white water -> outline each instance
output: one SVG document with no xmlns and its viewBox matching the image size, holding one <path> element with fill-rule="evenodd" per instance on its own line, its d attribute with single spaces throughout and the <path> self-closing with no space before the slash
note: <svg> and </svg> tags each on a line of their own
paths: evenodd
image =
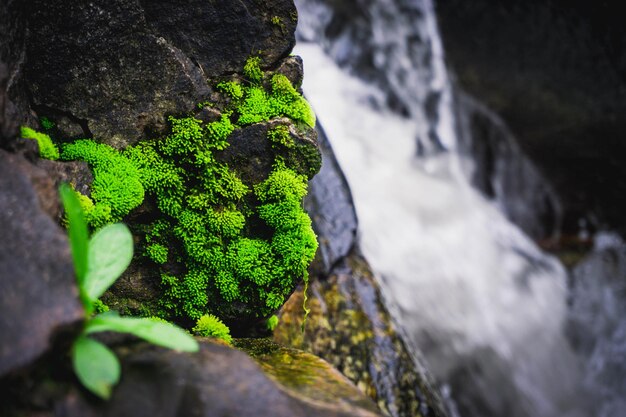
<svg viewBox="0 0 626 417">
<path fill-rule="evenodd" d="M 398 321 L 408 335 L 411 343 L 423 353 L 430 370 L 441 384 L 453 384 L 452 397 L 479 403 L 484 402 L 503 417 L 522 416 L 588 416 L 580 402 L 585 397 L 578 386 L 580 367 L 562 333 L 566 312 L 566 274 L 558 262 L 545 255 L 492 205 L 468 185 L 461 168 L 468 163 L 452 151 L 420 159 L 414 158 L 419 127 L 414 121 L 400 117 L 375 103 L 384 103 L 383 93 L 342 71 L 316 44 L 299 44 L 295 52 L 303 57 L 305 65 L 304 90 L 328 136 L 352 190 L 360 225 L 360 241 L 363 252 L 383 281 L 385 292 Z M 439 133 L 449 149 L 454 149 L 453 122 L 450 112 L 440 119 Z M 473 362 L 486 369 L 471 372 L 459 380 L 459 373 Z"/>
</svg>

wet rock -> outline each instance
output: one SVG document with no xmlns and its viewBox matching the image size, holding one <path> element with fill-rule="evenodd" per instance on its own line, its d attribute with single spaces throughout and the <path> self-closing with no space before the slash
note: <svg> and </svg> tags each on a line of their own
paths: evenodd
<svg viewBox="0 0 626 417">
<path fill-rule="evenodd" d="M 318 236 L 319 248 L 313 268 L 316 274 L 323 275 L 328 275 L 335 264 L 349 253 L 355 242 L 358 222 L 349 186 L 332 150 L 331 146 L 319 122 L 316 128 L 318 133 L 318 141 L 324 162 L 319 172 L 309 183 L 309 193 L 304 202 L 305 209 L 310 214 L 315 232 Z"/>
<path fill-rule="evenodd" d="M 324 408 L 344 411 L 356 416 L 368 416 L 379 415 L 380 412 L 372 401 L 367 397 L 343 375 L 324 360 L 312 354 L 296 349 L 283 347 L 268 339 L 235 339 L 235 346 L 249 354 L 261 367 L 268 376 L 283 387 L 292 397 L 301 399 Z"/>
<path fill-rule="evenodd" d="M 278 343 L 311 352 L 330 362 L 377 403 L 380 409 L 389 416 L 447 416 L 443 405 L 426 372 L 411 355 L 397 332 L 389 314 L 383 304 L 380 291 L 368 265 L 358 254 L 353 253 L 338 264 L 327 279 L 315 279 L 309 285 L 307 306 L 311 309 L 305 328 L 305 333 L 300 332 L 304 315 L 302 289 L 297 290 L 279 312 L 279 323 L 274 333 L 274 338 Z"/>
<path fill-rule="evenodd" d="M 499 116 L 485 106 L 461 91 L 456 91 L 455 95 L 458 148 L 461 153 L 467 155 L 473 160 L 471 177 L 473 184 L 489 198 L 496 202 L 508 219 L 520 227 L 526 234 L 539 241 L 550 242 L 561 233 L 563 218 L 563 211 L 559 197 L 548 181 L 535 165 L 524 153 L 520 147 L 517 139 Z"/>
<path fill-rule="evenodd" d="M 69 247 L 65 233 L 43 210 L 50 210 L 50 202 L 56 202 L 56 190 L 46 174 L 20 157 L 0 150 L 0 229 L 2 233 L 0 244 L 0 337 L 0 375 L 19 369 L 39 357 L 51 347 L 51 339 L 62 327 L 70 325 L 82 319 L 84 313 L 78 299 Z"/>
</svg>

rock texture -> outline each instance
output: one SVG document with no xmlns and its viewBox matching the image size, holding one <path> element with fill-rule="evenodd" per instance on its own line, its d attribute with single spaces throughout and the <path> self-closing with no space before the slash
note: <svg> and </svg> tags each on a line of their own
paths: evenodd
<svg viewBox="0 0 626 417">
<path fill-rule="evenodd" d="M 297 15 L 292 2 L 284 0 L 267 3 L 245 0 L 212 2 L 193 0 L 173 3 L 166 1 L 115 0 L 107 2 L 77 2 L 31 0 L 28 9 L 29 36 L 26 41 L 25 53 L 28 60 L 24 76 L 38 115 L 63 120 L 64 136 L 74 136 L 78 125 L 84 136 L 92 136 L 101 141 L 120 147 L 136 142 L 147 133 L 161 130 L 165 124 L 165 115 L 187 113 L 211 94 L 206 79 L 241 71 L 247 58 L 259 55 L 267 66 L 288 55 L 295 42 L 293 34 Z"/>
<path fill-rule="evenodd" d="M 350 250 L 355 246 L 358 222 L 349 186 L 334 155 L 332 148 L 321 126 L 318 122 L 316 129 L 318 133 L 318 141 L 324 162 L 319 173 L 309 182 L 309 193 L 305 200 L 305 208 L 311 215 L 314 229 L 318 235 L 319 247 L 313 269 L 317 275 L 325 276 L 329 275 L 334 265 L 349 254 Z"/>
<path fill-rule="evenodd" d="M 374 405 L 352 385 L 322 360 L 293 350 L 278 350 L 283 357 L 272 363 L 267 359 L 271 354 L 262 355 L 261 367 L 243 352 L 207 340 L 201 343 L 200 352 L 193 354 L 179 353 L 143 343 L 124 342 L 115 349 L 122 362 L 123 376 L 108 403 L 97 400 L 69 381 L 53 389 L 38 380 L 30 389 L 44 405 L 37 411 L 31 405 L 20 404 L 14 400 L 7 404 L 9 397 L 24 399 L 24 387 L 19 385 L 5 386 L 0 395 L 6 416 L 40 413 L 47 415 L 74 417 L 100 416 L 105 417 L 157 416 L 162 417 L 189 416 L 212 416 L 309 417 L 318 416 L 341 417 L 379 417 Z M 350 393 L 352 399 L 343 401 L 336 393 Z M 323 390 L 333 386 L 335 396 Z M 302 388 L 303 382 L 312 388 L 305 392 Z M 277 374 L 288 375 L 292 378 L 276 378 Z M 292 369 L 284 369 L 287 362 Z"/>
<path fill-rule="evenodd" d="M 34 361 L 51 347 L 55 334 L 65 327 L 80 321 L 84 314 L 79 301 L 67 239 L 64 232 L 43 209 L 53 210 L 48 204 L 56 201 L 56 189 L 44 171 L 38 169 L 20 156 L 0 150 L 0 229 L 2 233 L 0 244 L 0 340 L 0 376 L 20 368 Z"/>
<path fill-rule="evenodd" d="M 580 218 L 596 227 L 609 226 L 626 232 L 626 224 L 623 214 L 626 208 L 626 170 L 623 160 L 626 153 L 626 121 L 622 116 L 626 111 L 626 36 L 618 12 L 619 2 L 608 1 L 592 8 L 585 1 L 514 1 L 505 3 L 488 0 L 468 2 L 455 0 L 437 2 L 437 12 L 448 63 L 457 76 L 459 86 L 498 114 L 506 124 L 523 150 L 553 186 L 564 208 L 564 231 L 577 233 Z M 478 125 L 474 133 L 478 142 L 485 139 Z"/>
<path fill-rule="evenodd" d="M 280 320 L 273 337 L 278 343 L 309 351 L 325 359 L 335 366 L 364 392 L 376 401 L 381 410 L 390 416 L 447 416 L 444 407 L 425 370 L 416 365 L 418 358 L 412 358 L 383 303 L 381 293 L 369 267 L 360 255 L 353 253 L 341 260 L 329 277 L 312 281 L 309 286 L 307 306 L 311 309 L 303 334 L 301 328 L 304 315 L 302 288 L 292 295 L 279 314 Z"/>
</svg>

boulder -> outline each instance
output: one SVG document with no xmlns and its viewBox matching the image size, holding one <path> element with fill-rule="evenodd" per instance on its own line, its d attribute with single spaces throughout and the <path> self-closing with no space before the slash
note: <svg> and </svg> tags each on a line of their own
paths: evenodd
<svg viewBox="0 0 626 417">
<path fill-rule="evenodd" d="M 303 289 L 299 287 L 279 312 L 279 323 L 274 332 L 274 339 L 280 344 L 308 351 L 330 362 L 371 398 L 375 400 L 381 410 L 389 416 L 436 416 L 443 417 L 447 415 L 439 394 L 433 387 L 431 379 L 421 364 L 419 358 L 414 358 L 398 333 L 389 313 L 383 303 L 381 292 L 366 261 L 355 250 L 336 265 L 330 276 L 324 279 L 314 279 L 309 285 L 307 306 L 311 311 L 307 317 L 303 333 L 301 329 L 305 314 L 303 308 L 304 296 Z"/>
<path fill-rule="evenodd" d="M 28 365 L 51 348 L 55 335 L 67 327 L 78 323 L 84 315 L 78 296 L 68 242 L 65 233 L 45 211 L 54 210 L 54 205 L 57 200 L 56 189 L 44 171 L 40 170 L 20 156 L 0 150 L 0 229 L 2 233 L 0 244 L 0 339 L 0 376 Z"/>
<path fill-rule="evenodd" d="M 166 114 L 183 114 L 195 108 L 196 104 L 206 99 L 211 93 L 207 80 L 241 71 L 248 57 L 261 56 L 265 67 L 288 55 L 295 42 L 293 34 L 297 17 L 293 2 L 285 0 L 263 3 L 247 0 L 209 2 L 198 0 L 187 0 L 183 2 L 124 0 L 101 2 L 77 2 L 31 0 L 29 6 L 29 35 L 26 41 L 25 55 L 29 57 L 24 76 L 39 116 L 46 116 L 64 122 L 58 124 L 63 137 L 75 137 L 77 125 L 86 137 L 94 137 L 118 148 L 136 142 L 147 134 L 163 129 Z"/>
</svg>

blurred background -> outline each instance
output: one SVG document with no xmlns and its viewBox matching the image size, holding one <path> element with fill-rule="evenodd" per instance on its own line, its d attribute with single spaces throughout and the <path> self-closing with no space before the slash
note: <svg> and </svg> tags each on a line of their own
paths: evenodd
<svg viewBox="0 0 626 417">
<path fill-rule="evenodd" d="M 317 114 L 320 133 L 324 132 L 350 187 L 356 209 L 360 247 L 382 285 L 385 301 L 415 357 L 422 356 L 453 416 L 626 417 L 626 216 L 626 35 L 616 2 L 513 0 L 296 0 L 299 13 L 297 53 L 305 62 L 304 92 Z"/>
</svg>

